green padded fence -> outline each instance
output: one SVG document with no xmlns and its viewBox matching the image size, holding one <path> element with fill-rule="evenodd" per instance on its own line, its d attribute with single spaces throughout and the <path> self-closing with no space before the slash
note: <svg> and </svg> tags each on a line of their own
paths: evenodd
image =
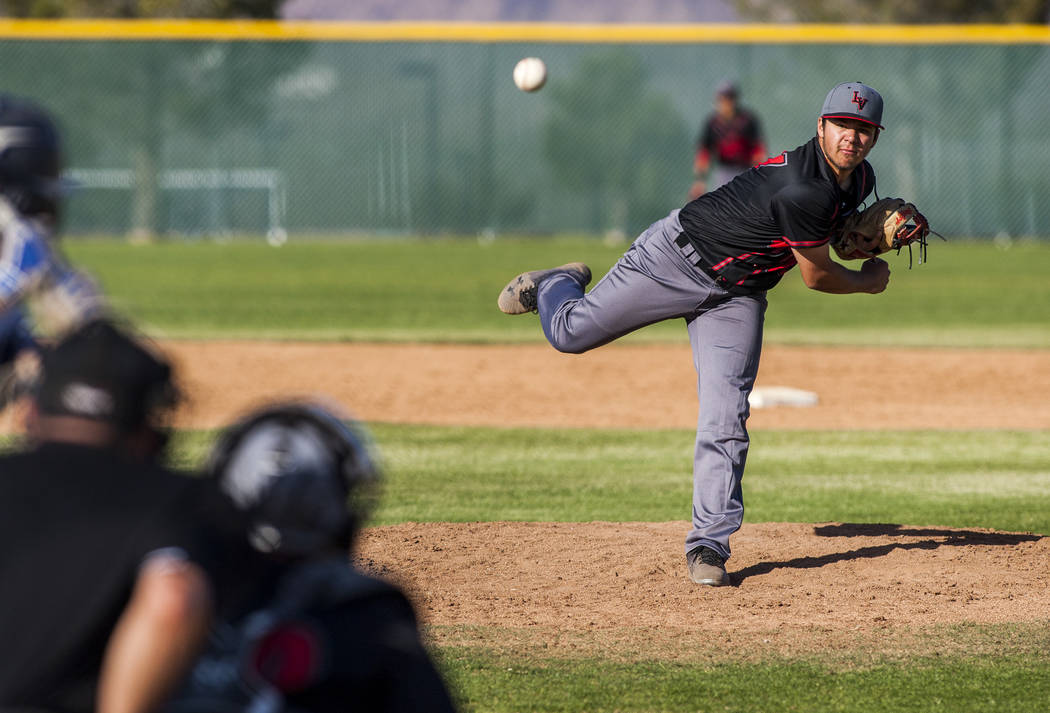
<svg viewBox="0 0 1050 713">
<path fill-rule="evenodd" d="M 793 148 L 814 135 L 817 113 L 827 90 L 838 81 L 864 81 L 886 97 L 885 130 L 871 156 L 881 195 L 903 195 L 917 202 L 939 230 L 949 236 L 1045 236 L 1050 234 L 1050 145 L 1046 129 L 1050 108 L 1050 36 L 1040 27 L 998 35 L 995 28 L 883 28 L 878 41 L 853 42 L 864 28 L 841 26 L 806 28 L 734 27 L 720 34 L 710 28 L 618 27 L 614 30 L 499 26 L 309 26 L 289 35 L 277 24 L 224 25 L 220 23 L 159 23 L 133 33 L 112 22 L 82 33 L 75 23 L 0 24 L 0 90 L 32 96 L 55 112 L 65 132 L 70 173 L 82 185 L 68 207 L 67 232 L 206 234 L 238 233 L 307 234 L 633 233 L 683 203 L 690 181 L 694 140 L 719 80 L 733 77 L 742 87 L 742 103 L 759 114 L 771 153 Z M 547 86 L 533 94 L 520 93 L 510 79 L 515 61 L 531 54 L 545 59 L 551 75 Z"/>
</svg>

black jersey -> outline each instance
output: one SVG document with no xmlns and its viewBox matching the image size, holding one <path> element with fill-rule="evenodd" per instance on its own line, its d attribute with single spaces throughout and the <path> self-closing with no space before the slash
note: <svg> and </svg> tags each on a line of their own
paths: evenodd
<svg viewBox="0 0 1050 713">
<path fill-rule="evenodd" d="M 131 464 L 112 450 L 51 443 L 27 452 L 8 455 L 0 459 L 0 638 L 6 647 L 0 671 L 0 709 L 21 707 L 70 713 L 95 710 L 95 686 L 109 635 L 129 598 L 140 566 L 152 551 L 178 547 L 200 565 L 210 546 L 202 526 L 203 482 L 151 466 Z"/>
<path fill-rule="evenodd" d="M 816 138 L 750 169 L 719 188 L 690 202 L 680 211 L 679 218 L 684 231 L 678 241 L 691 243 L 696 253 L 697 265 L 731 293 L 748 294 L 771 289 L 796 262 L 791 248 L 809 248 L 827 243 L 844 218 L 853 213 L 874 188 L 876 179 L 872 168 L 866 160 L 856 169 L 849 190 L 841 190 Z"/>
</svg>

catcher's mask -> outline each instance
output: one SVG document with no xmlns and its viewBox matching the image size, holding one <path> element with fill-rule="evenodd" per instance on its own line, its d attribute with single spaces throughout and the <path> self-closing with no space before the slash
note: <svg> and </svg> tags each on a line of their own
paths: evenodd
<svg viewBox="0 0 1050 713">
<path fill-rule="evenodd" d="M 353 537 L 374 503 L 380 474 L 361 427 L 348 424 L 315 403 L 293 402 L 264 407 L 228 429 L 220 438 L 209 459 L 208 472 L 217 479 L 222 490 L 248 519 L 248 540 L 257 551 L 285 558 L 301 558 L 349 547 Z"/>
<path fill-rule="evenodd" d="M 61 164 L 61 152 L 59 132 L 49 115 L 41 109 L 27 101 L 7 95 L 0 95 L 0 192 L 23 214 L 57 216 L 61 200 L 69 193 L 69 184 L 60 178 Z"/>
</svg>

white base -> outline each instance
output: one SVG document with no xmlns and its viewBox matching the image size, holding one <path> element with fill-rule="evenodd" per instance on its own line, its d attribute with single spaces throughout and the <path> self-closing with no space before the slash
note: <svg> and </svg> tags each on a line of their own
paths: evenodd
<svg viewBox="0 0 1050 713">
<path fill-rule="evenodd" d="M 770 386 L 766 387 L 755 387 L 749 397 L 750 408 L 768 408 L 778 406 L 807 407 L 817 405 L 818 397 L 816 393 L 795 388 L 782 386 Z"/>
</svg>

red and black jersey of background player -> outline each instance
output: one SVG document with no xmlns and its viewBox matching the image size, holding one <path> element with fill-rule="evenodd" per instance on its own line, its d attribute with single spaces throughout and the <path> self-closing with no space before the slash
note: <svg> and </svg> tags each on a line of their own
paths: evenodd
<svg viewBox="0 0 1050 713">
<path fill-rule="evenodd" d="M 695 250 L 694 262 L 724 288 L 735 294 L 749 294 L 771 289 L 796 262 L 792 249 L 815 247 L 827 243 L 844 218 L 854 212 L 875 187 L 874 171 L 867 160 L 857 167 L 849 190 L 841 190 L 815 136 L 810 142 L 751 168 L 717 190 L 705 194 L 685 205 L 678 216 L 684 231 L 678 243 L 688 242 Z"/>
<path fill-rule="evenodd" d="M 744 171 L 753 164 L 756 154 L 760 155 L 764 150 L 758 119 L 749 111 L 741 108 L 730 118 L 726 119 L 716 112 L 706 121 L 697 145 L 698 152 L 707 154 L 707 158 L 714 158 L 720 165 L 736 167 Z"/>
</svg>

